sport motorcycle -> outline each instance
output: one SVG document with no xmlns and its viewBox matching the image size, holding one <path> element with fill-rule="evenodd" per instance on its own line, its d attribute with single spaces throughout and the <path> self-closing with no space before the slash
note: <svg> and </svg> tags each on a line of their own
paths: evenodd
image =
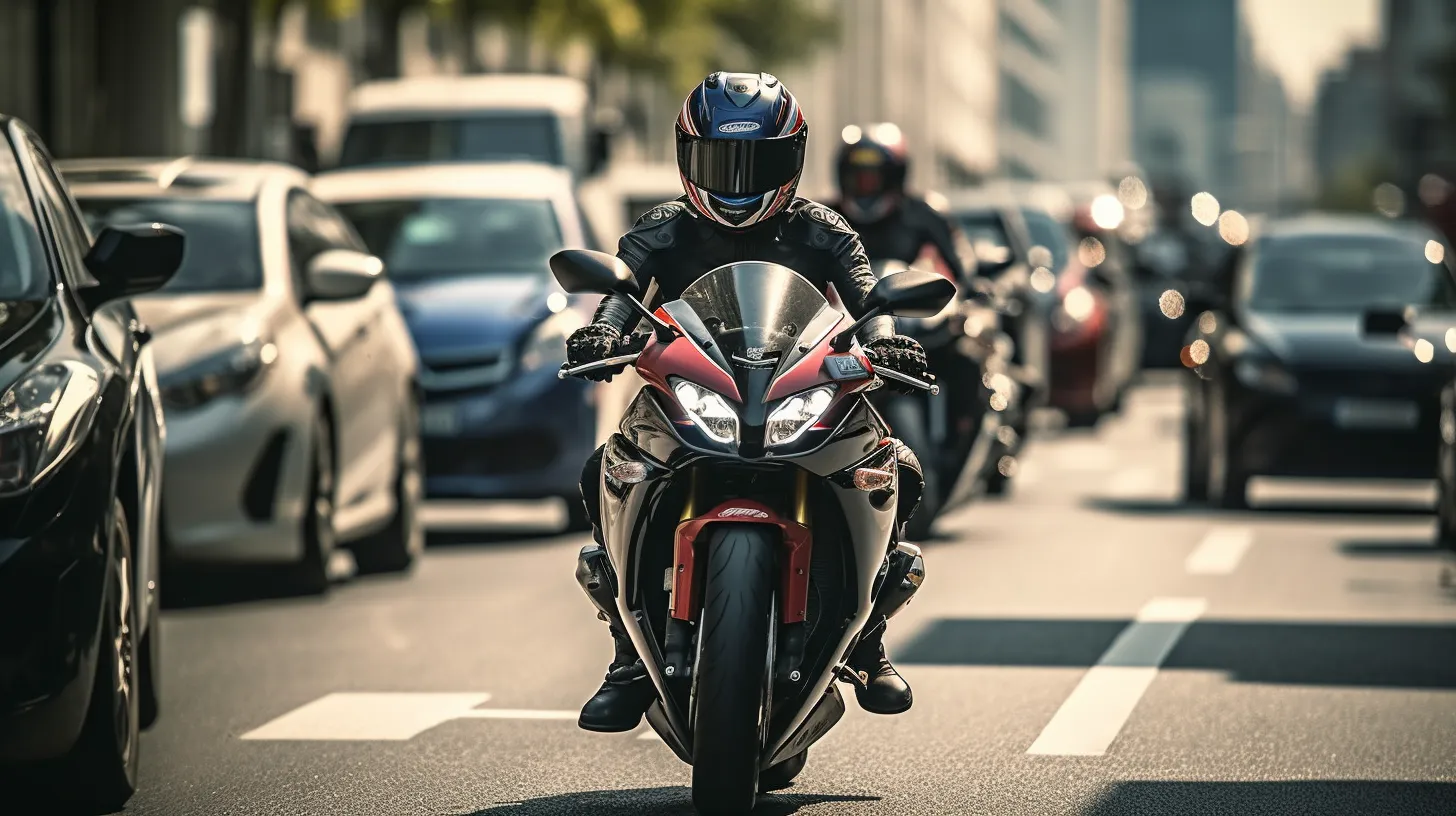
<svg viewBox="0 0 1456 816">
<path fill-rule="evenodd" d="M 566 292 L 616 294 L 626 299 L 652 329 L 641 350 L 559 371 L 562 378 L 633 365 L 645 382 L 604 449 L 599 499 L 605 546 L 589 545 L 581 551 L 576 576 L 602 617 L 628 633 L 658 694 L 646 719 L 668 747 L 692 767 L 693 802 L 702 814 L 748 814 L 760 792 L 787 787 L 804 766 L 809 748 L 834 726 L 846 708 L 835 681 L 864 684 L 868 678 L 847 667 L 847 659 L 858 640 L 903 607 L 925 579 L 923 559 L 915 546 L 897 541 L 898 472 L 890 429 L 865 396 L 891 379 L 934 394 L 936 384 L 872 365 L 854 335 L 875 314 L 931 317 L 946 306 L 956 287 L 940 275 L 910 269 L 878 280 L 858 321 L 833 308 L 816 286 L 784 265 L 751 261 L 726 264 L 700 277 L 676 299 L 650 311 L 638 298 L 638 285 L 626 265 L 607 253 L 566 249 L 550 258 L 551 270 Z"/>
</svg>

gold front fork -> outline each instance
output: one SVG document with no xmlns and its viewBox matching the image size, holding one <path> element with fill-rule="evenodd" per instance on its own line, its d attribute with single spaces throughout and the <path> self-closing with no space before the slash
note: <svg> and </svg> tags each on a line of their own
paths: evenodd
<svg viewBox="0 0 1456 816">
<path fill-rule="evenodd" d="M 687 494 L 684 504 L 680 521 L 687 521 L 695 517 L 695 512 L 697 481 L 697 466 L 692 466 L 689 471 L 689 482 Z"/>
<path fill-rule="evenodd" d="M 794 520 L 801 525 L 808 525 L 808 472 L 801 468 L 796 471 L 794 503 Z"/>
</svg>

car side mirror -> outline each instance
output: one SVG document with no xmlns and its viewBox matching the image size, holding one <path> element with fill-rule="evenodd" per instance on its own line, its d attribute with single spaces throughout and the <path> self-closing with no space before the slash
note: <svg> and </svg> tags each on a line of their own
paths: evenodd
<svg viewBox="0 0 1456 816">
<path fill-rule="evenodd" d="M 1373 336 L 1394 337 L 1404 330 L 1409 325 L 1405 309 L 1387 309 L 1369 309 L 1362 314 L 1361 331 L 1363 336 Z"/>
<path fill-rule="evenodd" d="M 328 301 L 348 300 L 364 296 L 384 276 L 384 264 L 379 258 L 362 252 L 346 249 L 330 249 L 317 254 L 308 265 L 307 274 L 308 294 L 312 299 Z"/>
<path fill-rule="evenodd" d="M 95 285 L 78 289 L 78 296 L 92 310 L 110 301 L 153 292 L 165 286 L 180 268 L 185 249 L 185 234 L 179 228 L 161 223 L 125 225 L 103 228 L 84 259 L 85 266 L 96 281 Z"/>
<path fill-rule="evenodd" d="M 941 312 L 955 296 L 957 291 L 955 284 L 940 274 L 910 268 L 885 276 L 879 280 L 866 298 L 864 314 L 847 328 L 835 336 L 831 342 L 832 349 L 837 352 L 847 351 L 857 331 L 871 319 L 882 314 L 887 314 L 918 318 L 930 318 Z"/>
<path fill-rule="evenodd" d="M 548 264 L 556 280 L 566 292 L 575 294 L 585 293 L 638 295 L 639 288 L 631 269 L 621 260 L 614 255 L 598 251 L 575 249 L 557 251 L 550 258 Z"/>
</svg>

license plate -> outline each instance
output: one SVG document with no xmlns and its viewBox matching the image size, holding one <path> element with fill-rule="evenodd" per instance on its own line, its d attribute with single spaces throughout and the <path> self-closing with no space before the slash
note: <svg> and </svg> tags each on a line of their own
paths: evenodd
<svg viewBox="0 0 1456 816">
<path fill-rule="evenodd" d="M 1337 402 L 1335 408 L 1335 419 L 1337 424 L 1345 428 L 1382 429 L 1407 429 L 1415 427 L 1418 423 L 1419 411 L 1416 403 L 1407 401 L 1390 401 L 1345 399 Z"/>
<path fill-rule="evenodd" d="M 426 405 L 421 416 L 421 426 L 424 434 L 432 436 L 452 436 L 458 434 L 460 426 L 460 421 L 458 407 L 452 404 Z"/>
</svg>

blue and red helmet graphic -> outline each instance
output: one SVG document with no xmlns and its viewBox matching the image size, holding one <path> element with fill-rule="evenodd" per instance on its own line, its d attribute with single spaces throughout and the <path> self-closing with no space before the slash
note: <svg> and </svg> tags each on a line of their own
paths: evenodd
<svg viewBox="0 0 1456 816">
<path fill-rule="evenodd" d="M 709 76 L 686 97 L 676 124 L 678 167 L 689 203 L 698 214 L 728 228 L 747 228 L 779 213 L 792 200 L 802 172 L 808 128 L 796 98 L 774 75 L 717 72 Z"/>
</svg>

